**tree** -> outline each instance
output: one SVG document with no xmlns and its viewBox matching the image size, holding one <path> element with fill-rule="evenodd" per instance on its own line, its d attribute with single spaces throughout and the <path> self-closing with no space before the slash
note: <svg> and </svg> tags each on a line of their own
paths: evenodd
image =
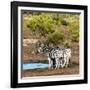
<svg viewBox="0 0 90 90">
<path fill-rule="evenodd" d="M 78 42 L 79 40 L 79 31 L 80 33 L 79 27 L 80 29 L 79 20 L 79 15 L 73 15 L 69 25 L 69 27 L 71 34 L 71 40 L 74 42 Z"/>
<path fill-rule="evenodd" d="M 56 45 L 54 46 L 61 44 L 64 40 L 64 33 L 62 32 L 57 32 L 57 31 L 53 33 L 48 35 L 47 40 L 48 43 L 51 44 Z"/>
<path fill-rule="evenodd" d="M 29 23 L 30 28 L 32 31 L 33 32 L 35 33 L 33 34 L 40 36 L 40 38 L 43 37 L 45 37 L 49 34 L 55 32 L 55 24 L 54 20 L 49 16 L 51 15 L 45 14 L 41 14 L 39 15 L 34 15 L 31 17 L 30 24 Z"/>
<path fill-rule="evenodd" d="M 55 45 L 62 44 L 66 47 L 70 47 L 72 42 L 78 42 L 79 40 L 79 14 L 62 13 L 43 13 L 39 12 L 41 13 L 33 13 L 31 17 L 30 16 L 30 20 L 28 26 L 32 32 L 33 33 L 32 37 L 33 36 L 41 40 L 41 41 Z"/>
</svg>

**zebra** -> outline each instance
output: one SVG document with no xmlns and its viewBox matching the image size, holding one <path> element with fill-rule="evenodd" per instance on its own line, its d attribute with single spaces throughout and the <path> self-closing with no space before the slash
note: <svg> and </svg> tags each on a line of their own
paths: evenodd
<svg viewBox="0 0 90 90">
<path fill-rule="evenodd" d="M 63 49 L 63 59 L 59 61 L 62 63 L 61 67 L 63 68 L 64 67 L 68 67 L 71 62 L 71 49 L 70 48 L 67 48 Z M 59 64 L 59 66 L 60 66 L 60 65 Z"/>
<path fill-rule="evenodd" d="M 61 50 L 59 47 L 54 48 L 46 46 L 48 45 L 41 44 L 40 48 L 39 46 L 38 52 L 42 53 L 47 54 L 49 63 L 49 68 L 56 68 L 54 69 L 59 68 L 61 67 L 59 66 L 63 67 L 62 64 L 62 59 L 60 58 L 62 58 L 64 54 L 62 53 L 64 53 L 62 48 Z"/>
</svg>

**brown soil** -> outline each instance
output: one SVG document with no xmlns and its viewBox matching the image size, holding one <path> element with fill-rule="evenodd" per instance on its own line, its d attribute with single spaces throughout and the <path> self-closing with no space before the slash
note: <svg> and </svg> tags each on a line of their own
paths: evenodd
<svg viewBox="0 0 90 90">
<path fill-rule="evenodd" d="M 56 75 L 68 75 L 75 74 L 79 74 L 79 65 L 77 64 L 73 64 L 73 65 L 67 68 L 53 69 L 40 69 L 30 70 L 26 70 L 22 72 L 23 77 L 27 77 L 38 76 L 43 76 Z"/>
<path fill-rule="evenodd" d="M 77 43 L 73 43 L 72 46 L 71 50 L 72 50 L 71 65 L 67 68 L 53 69 L 41 69 L 27 70 L 24 71 L 23 69 L 22 73 L 22 77 L 26 77 L 37 76 L 41 76 L 56 75 L 66 75 L 75 74 L 79 74 L 79 44 Z M 24 55 L 23 59 L 24 63 L 26 63 L 30 61 L 31 60 L 47 60 L 47 56 L 38 54 L 30 54 L 30 45 L 29 45 L 25 47 L 23 47 L 23 57 Z"/>
</svg>

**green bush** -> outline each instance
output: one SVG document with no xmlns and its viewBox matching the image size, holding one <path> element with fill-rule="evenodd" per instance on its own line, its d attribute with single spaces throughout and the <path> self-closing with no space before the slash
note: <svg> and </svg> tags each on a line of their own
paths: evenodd
<svg viewBox="0 0 90 90">
<path fill-rule="evenodd" d="M 79 32 L 78 31 L 74 31 L 73 33 L 72 31 L 72 41 L 74 42 L 78 42 L 79 40 Z"/>
<path fill-rule="evenodd" d="M 55 32 L 53 33 L 48 35 L 48 39 L 47 37 L 48 42 L 54 45 L 56 45 L 62 43 L 64 39 L 64 34 L 60 32 Z"/>
<path fill-rule="evenodd" d="M 40 15 L 36 15 L 32 16 L 31 20 L 30 21 L 30 29 L 37 34 L 41 35 L 40 36 L 40 37 L 44 36 L 45 38 L 47 34 L 52 33 L 55 31 L 55 23 L 50 16 L 46 14 L 47 15 L 42 14 Z"/>
<path fill-rule="evenodd" d="M 71 35 L 72 39 L 71 37 L 72 42 L 78 42 L 79 40 L 79 31 L 80 33 L 79 28 L 79 21 L 80 20 L 77 19 L 73 20 L 72 24 L 71 22 L 69 27 L 71 34 Z"/>
<path fill-rule="evenodd" d="M 70 48 L 71 46 L 71 41 L 69 40 L 65 40 L 64 43 L 64 47 L 66 48 Z"/>
<path fill-rule="evenodd" d="M 67 48 L 71 46 L 71 42 L 79 42 L 79 19 L 80 21 L 79 16 L 79 14 L 75 14 L 63 13 L 46 13 L 38 12 L 34 12 L 29 19 L 30 20 L 24 20 L 24 26 L 23 24 L 24 30 L 26 30 L 30 29 L 30 33 L 34 34 L 32 36 L 36 37 L 36 39 L 38 35 L 38 38 L 46 43 L 55 45 L 60 44 L 58 45 L 62 44 Z"/>
<path fill-rule="evenodd" d="M 61 20 L 61 24 L 67 26 L 69 24 L 66 20 L 62 19 Z"/>
</svg>

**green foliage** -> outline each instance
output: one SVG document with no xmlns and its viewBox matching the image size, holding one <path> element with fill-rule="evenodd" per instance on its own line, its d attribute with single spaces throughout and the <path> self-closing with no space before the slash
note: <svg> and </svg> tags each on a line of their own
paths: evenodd
<svg viewBox="0 0 90 90">
<path fill-rule="evenodd" d="M 31 36 L 35 36 L 37 39 L 37 35 L 41 41 L 42 38 L 42 41 L 55 45 L 60 44 L 58 45 L 63 44 L 66 48 L 70 47 L 72 42 L 79 42 L 79 31 L 80 33 L 79 27 L 80 29 L 79 22 L 79 14 L 62 13 L 46 13 L 38 12 L 34 12 L 33 14 L 32 12 L 31 18 L 30 16 L 28 20 L 24 20 L 24 30 L 30 29 L 30 33 L 31 32 L 34 34 Z"/>
<path fill-rule="evenodd" d="M 64 38 L 64 34 L 60 32 L 55 32 L 53 33 L 48 35 L 48 42 L 51 43 L 55 45 L 60 44 L 62 41 L 63 43 Z"/>
<path fill-rule="evenodd" d="M 72 41 L 74 42 L 78 42 L 79 40 L 79 33 L 76 29 L 76 31 L 73 31 L 72 34 Z"/>
<path fill-rule="evenodd" d="M 40 35 L 41 36 L 47 37 L 46 36 L 47 34 L 52 33 L 55 31 L 55 23 L 49 15 L 46 15 L 42 14 L 40 15 L 36 15 L 32 16 L 31 20 L 30 21 L 30 29 L 34 32 Z"/>
<path fill-rule="evenodd" d="M 29 29 L 30 27 L 30 23 L 29 25 L 30 20 L 25 20 L 24 18 L 23 23 L 24 21 L 23 25 L 23 29 L 24 31 Z"/>
<path fill-rule="evenodd" d="M 71 40 L 74 42 L 78 42 L 79 40 L 79 18 L 77 17 L 73 17 L 72 21 L 70 22 L 69 27 L 71 34 L 71 38 L 72 36 Z"/>
<path fill-rule="evenodd" d="M 53 20 L 54 20 L 56 25 L 60 25 L 61 24 L 60 19 L 61 19 L 59 14 L 57 13 L 53 13 L 51 16 Z"/>
<path fill-rule="evenodd" d="M 61 24 L 67 26 L 69 24 L 66 20 L 62 19 L 61 20 Z"/>
<path fill-rule="evenodd" d="M 66 48 L 70 48 L 71 46 L 71 41 L 69 40 L 65 40 L 64 43 L 64 47 Z"/>
</svg>

